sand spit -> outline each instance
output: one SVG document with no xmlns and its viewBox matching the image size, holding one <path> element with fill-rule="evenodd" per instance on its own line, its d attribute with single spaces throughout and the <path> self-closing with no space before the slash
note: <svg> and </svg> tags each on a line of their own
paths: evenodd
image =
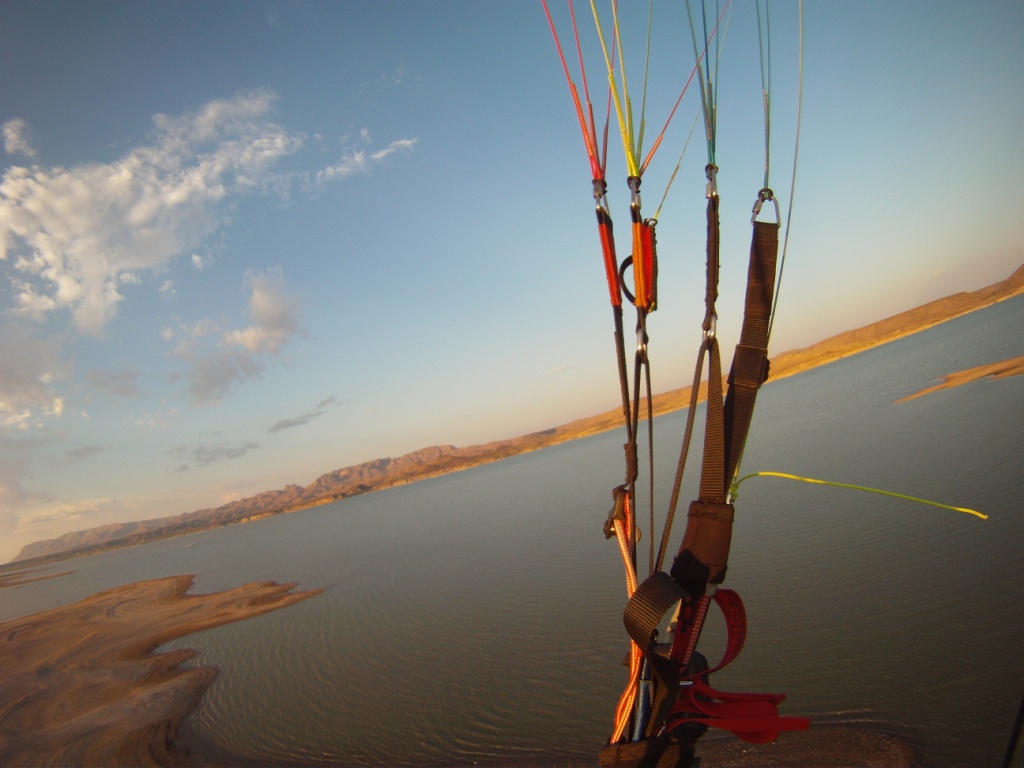
<svg viewBox="0 0 1024 768">
<path fill-rule="evenodd" d="M 203 595 L 186 594 L 196 577 L 183 575 L 129 584 L 100 592 L 74 604 L 0 623 L 0 668 L 5 672 L 0 694 L 0 766 L 105 766 L 194 765 L 194 759 L 174 743 L 183 719 L 197 704 L 218 673 L 213 667 L 181 668 L 182 663 L 196 656 L 191 650 L 154 654 L 155 647 L 184 635 L 269 612 L 317 595 L 321 590 L 293 592 L 294 584 L 252 583 L 223 592 Z"/>
<path fill-rule="evenodd" d="M 755 766 L 759 768 L 880 768 L 911 768 L 914 764 L 914 753 L 907 740 L 902 737 L 877 730 L 874 726 L 827 724 L 815 724 L 808 731 L 781 733 L 775 742 L 767 744 L 752 744 L 733 738 L 703 738 L 697 745 L 703 768 L 743 768 Z"/>
<path fill-rule="evenodd" d="M 32 575 L 38 571 L 28 570 L 11 573 L 0 573 L 0 588 L 11 587 L 15 587 L 32 582 L 46 580 L 71 574 L 74 571 L 67 571 L 42 575 Z"/>
<path fill-rule="evenodd" d="M 0 623 L 0 666 L 4 671 L 4 683 L 0 691 L 0 766 L 196 766 L 202 763 L 177 742 L 182 720 L 195 707 L 218 673 L 213 667 L 181 668 L 195 653 L 186 650 L 155 654 L 154 648 L 177 637 L 282 608 L 317 594 L 322 590 L 292 592 L 294 584 L 252 583 L 224 592 L 202 595 L 187 594 L 196 577 L 184 575 L 134 583 L 97 593 L 77 603 Z M 785 768 L 911 768 L 914 754 L 906 739 L 870 725 L 819 724 L 807 732 L 782 734 L 773 744 L 754 745 L 731 738 L 703 738 L 698 750 L 706 768 L 772 767 Z"/>
<path fill-rule="evenodd" d="M 941 382 L 896 401 L 904 402 L 941 390 L 948 389 L 989 377 L 997 379 L 1024 374 L 1024 355 L 998 362 L 987 364 L 943 376 Z"/>
</svg>

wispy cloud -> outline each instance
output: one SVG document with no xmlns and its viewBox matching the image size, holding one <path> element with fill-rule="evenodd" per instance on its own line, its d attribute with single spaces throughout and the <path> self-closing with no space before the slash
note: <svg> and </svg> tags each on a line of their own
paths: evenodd
<svg viewBox="0 0 1024 768">
<path fill-rule="evenodd" d="M 188 391 L 194 404 L 206 404 L 219 402 L 231 389 L 237 383 L 258 377 L 264 369 L 263 365 L 251 354 L 243 350 L 233 349 L 222 349 L 199 356 L 191 360 L 191 367 L 188 378 Z"/>
<path fill-rule="evenodd" d="M 28 125 L 24 119 L 18 118 L 3 123 L 2 131 L 5 153 L 12 155 L 22 155 L 33 159 L 37 155 L 30 143 L 28 136 Z"/>
<path fill-rule="evenodd" d="M 318 186 L 361 172 L 415 143 L 414 139 L 400 139 L 379 150 L 366 145 L 347 151 L 340 162 L 315 172 L 282 171 L 282 160 L 303 150 L 307 138 L 269 120 L 275 97 L 269 90 L 257 90 L 210 102 L 197 111 L 180 116 L 155 115 L 150 141 L 110 163 L 87 163 L 72 167 L 16 166 L 8 169 L 0 182 L 0 260 L 13 259 L 14 307 L 9 311 L 39 321 L 63 309 L 70 313 L 74 327 L 85 335 L 100 336 L 125 298 L 124 288 L 141 281 L 143 274 L 162 272 L 176 257 L 190 255 L 193 266 L 200 270 L 207 262 L 194 251 L 227 221 L 226 210 L 239 197 L 254 193 L 286 193 L 293 184 L 315 178 Z M 24 120 L 13 120 L 3 125 L 6 150 L 30 155 Z"/>
<path fill-rule="evenodd" d="M 333 395 L 319 402 L 314 410 L 297 416 L 280 420 L 267 430 L 269 434 L 304 425 L 326 413 L 326 408 L 331 405 L 335 404 L 336 399 Z"/>
<path fill-rule="evenodd" d="M 177 468 L 178 472 L 188 471 L 192 465 L 205 466 L 221 461 L 237 459 L 260 447 L 258 443 L 249 441 L 236 445 L 231 445 L 224 441 L 209 445 L 183 445 L 170 450 L 171 454 L 187 461 Z"/>
<path fill-rule="evenodd" d="M 391 142 L 388 146 L 378 150 L 368 150 L 362 147 L 346 149 L 340 161 L 317 172 L 315 176 L 315 186 L 321 187 L 332 181 L 343 179 L 358 173 L 367 173 L 372 166 L 381 162 L 398 152 L 411 150 L 416 145 L 416 139 L 401 139 Z M 363 133 L 364 140 L 368 140 L 368 134 Z"/>
<path fill-rule="evenodd" d="M 91 445 L 87 445 L 66 451 L 63 458 L 53 462 L 58 465 L 71 465 L 85 460 L 105 450 L 104 446 Z"/>
<path fill-rule="evenodd" d="M 60 409 L 55 405 L 60 399 L 53 389 L 53 384 L 66 376 L 69 370 L 68 365 L 60 360 L 60 339 L 39 339 L 32 329 L 23 323 L 13 321 L 0 324 L 0 426 L 4 426 L 25 429 L 30 421 L 42 413 L 58 414 Z"/>
<path fill-rule="evenodd" d="M 188 390 L 193 404 L 205 404 L 219 401 L 237 384 L 259 376 L 264 368 L 262 357 L 279 353 L 289 339 L 301 332 L 298 320 L 300 308 L 297 300 L 288 294 L 280 268 L 247 274 L 244 283 L 249 292 L 248 307 L 249 323 L 245 329 L 222 332 L 215 321 L 204 319 L 175 331 L 166 328 L 162 335 L 165 340 L 175 342 L 174 353 L 189 363 Z"/>
<path fill-rule="evenodd" d="M 9 440 L 0 440 L 0 532 L 10 532 L 16 527 L 17 517 L 14 512 L 31 501 L 40 501 L 38 495 L 27 488 L 24 482 L 29 475 L 34 453 L 39 446 L 37 440 Z"/>
<path fill-rule="evenodd" d="M 139 391 L 137 384 L 140 374 L 137 370 L 128 370 L 116 372 L 108 372 L 93 370 L 85 374 L 86 379 L 95 387 L 109 393 L 122 396 L 139 396 Z"/>
</svg>

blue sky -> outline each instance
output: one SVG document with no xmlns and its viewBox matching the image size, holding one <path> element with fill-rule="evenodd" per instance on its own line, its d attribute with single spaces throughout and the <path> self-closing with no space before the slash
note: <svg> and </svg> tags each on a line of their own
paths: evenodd
<svg viewBox="0 0 1024 768">
<path fill-rule="evenodd" d="M 290 483 L 307 484 L 330 469 L 439 443 L 474 444 L 542 429 L 615 406 L 617 395 L 609 310 L 593 217 L 589 169 L 560 64 L 540 2 L 60 2 L 9 0 L 0 5 L 0 112 L 4 143 L 0 213 L 0 561 L 13 557 L 25 542 L 106 523 L 187 512 Z M 798 347 L 959 290 L 973 290 L 1003 278 L 1024 261 L 1023 172 L 1024 7 L 1018 2 L 868 2 L 805 2 L 802 131 L 791 237 L 772 350 Z M 738 331 L 751 206 L 762 181 L 764 140 L 755 5 L 736 2 L 719 52 L 717 153 L 724 233 L 720 333 L 727 344 Z M 705 143 L 697 130 L 659 219 L 660 307 L 649 323 L 655 390 L 685 385 L 698 341 L 702 306 Z M 772 4 L 772 188 L 789 205 L 797 99 L 797 5 Z M 656 4 L 646 115 L 659 128 L 688 75 L 694 57 L 684 3 Z M 645 213 L 656 209 L 698 109 L 698 90 L 691 88 L 643 182 Z M 633 99 L 641 85 L 647 4 L 622 2 L 620 23 Z M 614 122 L 610 132 L 609 201 L 621 236 L 629 231 L 625 170 Z M 604 70 L 588 6 L 576 5 L 593 101 L 605 103 Z M 573 46 L 566 5 L 550 3 L 564 46 Z"/>
</svg>

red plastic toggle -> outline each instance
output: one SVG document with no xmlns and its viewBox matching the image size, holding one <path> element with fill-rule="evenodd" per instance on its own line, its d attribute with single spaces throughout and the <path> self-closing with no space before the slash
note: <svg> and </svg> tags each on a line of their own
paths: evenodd
<svg viewBox="0 0 1024 768">
<path fill-rule="evenodd" d="M 680 694 L 666 722 L 666 729 L 670 730 L 686 722 L 698 722 L 708 726 L 732 731 L 739 738 L 752 743 L 765 743 L 773 741 L 780 731 L 805 730 L 811 725 L 808 718 L 778 716 L 777 705 L 786 698 L 783 694 L 757 693 L 733 693 L 717 691 L 699 680 L 693 680 L 680 689 Z"/>
</svg>

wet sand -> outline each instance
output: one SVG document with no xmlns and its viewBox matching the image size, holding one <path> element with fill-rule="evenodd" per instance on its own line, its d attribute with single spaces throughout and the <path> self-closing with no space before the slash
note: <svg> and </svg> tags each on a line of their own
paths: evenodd
<svg viewBox="0 0 1024 768">
<path fill-rule="evenodd" d="M 0 766 L 105 766 L 196 765 L 197 761 L 175 743 L 183 720 L 194 708 L 218 673 L 213 667 L 182 668 L 182 664 L 195 656 L 195 651 L 153 652 L 159 645 L 188 634 L 272 611 L 314 596 L 320 591 L 293 592 L 294 584 L 252 583 L 225 592 L 203 595 L 186 594 L 196 577 L 184 575 L 130 584 L 97 593 L 77 603 L 0 623 L 0 668 L 4 677 L 0 689 Z"/>
<path fill-rule="evenodd" d="M 943 376 L 941 382 L 899 400 L 896 402 L 905 402 L 940 390 L 954 388 L 971 382 L 990 377 L 994 379 L 1006 378 L 1012 376 L 1024 374 L 1024 355 L 995 363 L 988 364 L 950 374 Z"/>
<path fill-rule="evenodd" d="M 254 583 L 216 594 L 187 595 L 195 576 L 184 575 L 134 583 L 103 591 L 74 604 L 0 623 L 0 668 L 4 677 L 0 693 L 0 766 L 195 766 L 203 763 L 177 740 L 183 720 L 196 706 L 218 673 L 213 667 L 182 667 L 196 652 L 185 650 L 154 654 L 156 647 L 181 636 L 281 608 L 318 594 L 320 590 L 293 592 L 294 584 Z M 782 734 L 774 744 L 754 745 L 731 738 L 703 738 L 698 747 L 705 768 L 756 766 L 787 768 L 911 768 L 914 754 L 906 740 L 875 727 L 821 724 L 806 732 Z M 28 571 L 8 577 L 0 586 L 13 586 L 36 578 Z M 217 761 L 233 765 L 229 756 Z"/>
<path fill-rule="evenodd" d="M 887 733 L 878 726 L 827 724 L 815 724 L 808 731 L 781 733 L 775 742 L 767 744 L 752 744 L 733 738 L 713 738 L 705 737 L 698 742 L 698 753 L 702 758 L 701 768 L 826 768 L 912 768 L 914 764 L 914 753 L 908 740 L 899 735 Z"/>
</svg>

